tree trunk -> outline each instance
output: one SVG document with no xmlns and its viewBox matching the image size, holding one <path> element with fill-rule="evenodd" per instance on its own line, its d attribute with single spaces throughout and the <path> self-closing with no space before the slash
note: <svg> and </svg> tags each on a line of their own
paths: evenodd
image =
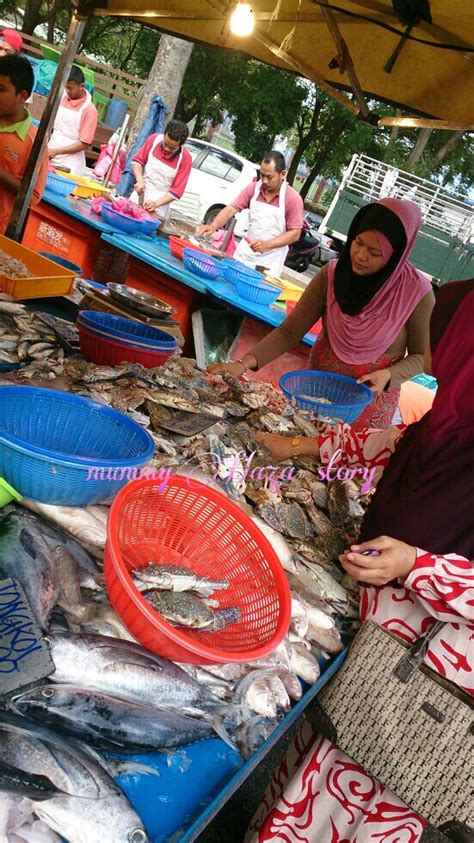
<svg viewBox="0 0 474 843">
<path fill-rule="evenodd" d="M 300 161 L 306 151 L 314 138 L 315 138 L 318 130 L 318 121 L 321 108 L 321 104 L 316 102 L 314 106 L 310 124 L 306 132 L 301 135 L 299 142 L 294 154 L 288 171 L 287 178 L 288 183 L 292 185 L 295 178 Z"/>
<path fill-rule="evenodd" d="M 22 32 L 26 34 L 33 35 L 36 27 L 41 21 L 41 15 L 40 13 L 43 0 L 29 0 L 26 4 L 24 17 L 23 18 Z"/>
<path fill-rule="evenodd" d="M 431 133 L 433 130 L 428 128 L 424 128 L 420 130 L 417 140 L 406 161 L 405 166 L 408 170 L 416 164 L 420 159 L 430 138 Z"/>
<path fill-rule="evenodd" d="M 128 150 L 130 150 L 136 139 L 149 112 L 151 101 L 154 95 L 160 95 L 170 111 L 170 118 L 175 111 L 185 72 L 188 65 L 193 47 L 193 43 L 164 34 L 161 37 L 155 60 L 146 83 L 143 87 L 136 114 L 129 134 Z"/>
<path fill-rule="evenodd" d="M 384 163 L 389 163 L 394 148 L 400 131 L 400 126 L 392 126 L 388 143 L 384 153 L 383 158 Z M 402 115 L 402 109 L 396 109 L 395 113 L 398 118 Z"/>
<path fill-rule="evenodd" d="M 433 164 L 431 172 L 438 168 L 441 163 L 451 154 L 463 135 L 462 131 L 452 132 L 447 142 L 437 151 L 433 158 Z"/>
</svg>

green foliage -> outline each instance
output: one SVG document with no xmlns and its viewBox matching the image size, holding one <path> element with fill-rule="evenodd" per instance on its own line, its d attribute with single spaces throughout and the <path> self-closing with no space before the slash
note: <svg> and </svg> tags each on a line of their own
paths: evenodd
<svg viewBox="0 0 474 843">
<path fill-rule="evenodd" d="M 302 80 L 291 74 L 249 59 L 247 63 L 247 71 L 240 81 L 226 96 L 227 109 L 235 117 L 232 126 L 236 139 L 236 148 L 239 153 L 252 160 L 259 161 L 264 153 L 273 146 L 276 136 L 287 132 L 294 125 L 307 93 L 306 87 Z"/>
</svg>

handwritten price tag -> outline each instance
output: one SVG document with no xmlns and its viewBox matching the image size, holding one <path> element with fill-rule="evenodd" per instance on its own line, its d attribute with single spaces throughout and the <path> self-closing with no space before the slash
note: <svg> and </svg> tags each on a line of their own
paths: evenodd
<svg viewBox="0 0 474 843">
<path fill-rule="evenodd" d="M 54 672 L 54 665 L 48 648 L 22 587 L 16 580 L 10 578 L 0 580 L 0 696 L 27 685 Z"/>
</svg>

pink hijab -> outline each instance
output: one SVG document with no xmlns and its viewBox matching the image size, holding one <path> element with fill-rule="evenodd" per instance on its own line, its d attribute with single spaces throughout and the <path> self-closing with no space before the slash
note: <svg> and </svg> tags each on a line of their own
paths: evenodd
<svg viewBox="0 0 474 843">
<path fill-rule="evenodd" d="M 343 313 L 337 300 L 334 287 L 335 272 L 338 261 L 331 261 L 328 266 L 327 309 L 326 317 L 329 340 L 337 358 L 348 364 L 370 363 L 382 355 L 396 338 L 419 302 L 431 289 L 431 283 L 407 261 L 414 244 L 421 221 L 421 213 L 419 207 L 411 201 L 387 198 L 361 209 L 352 222 L 344 252 L 347 264 L 351 243 L 357 234 L 366 209 L 378 205 L 383 206 L 396 216 L 403 226 L 406 237 L 406 244 L 398 262 L 385 281 L 358 314 Z M 352 282 L 364 284 L 364 278 L 358 277 Z"/>
</svg>

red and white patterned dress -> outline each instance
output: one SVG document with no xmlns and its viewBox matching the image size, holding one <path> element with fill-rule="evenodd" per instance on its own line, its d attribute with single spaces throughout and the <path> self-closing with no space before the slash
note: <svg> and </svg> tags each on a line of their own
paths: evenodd
<svg viewBox="0 0 474 843">
<path fill-rule="evenodd" d="M 247 833 L 247 843 L 379 843 L 417 843 L 426 823 L 390 791 L 327 739 L 315 733 L 309 723 L 304 722 L 297 736 L 271 782 Z M 474 570 L 472 562 L 455 554 L 439 556 L 418 548 L 416 565 L 400 586 L 364 587 L 361 597 L 361 620 L 369 618 L 409 642 L 415 641 L 437 618 L 446 624 L 431 643 L 425 659 L 426 664 L 470 693 L 474 693 Z M 374 467 L 379 480 L 403 431 L 403 426 L 381 431 L 355 432 L 347 425 L 341 425 L 335 432 L 320 438 L 322 459 L 326 464 L 339 447 L 344 454 L 339 465 Z"/>
</svg>

